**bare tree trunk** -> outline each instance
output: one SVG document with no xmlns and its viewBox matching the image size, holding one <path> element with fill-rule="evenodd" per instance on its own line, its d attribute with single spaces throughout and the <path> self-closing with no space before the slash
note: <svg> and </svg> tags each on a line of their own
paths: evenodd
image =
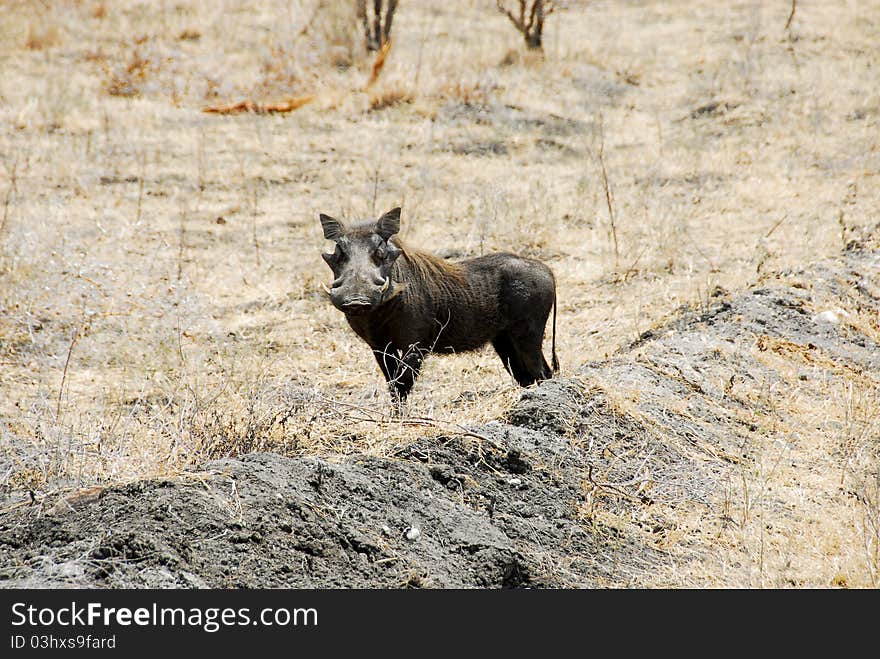
<svg viewBox="0 0 880 659">
<path fill-rule="evenodd" d="M 545 15 L 544 10 L 544 0 L 535 0 L 532 10 L 531 33 L 526 35 L 526 40 L 528 48 L 533 49 L 542 49 L 542 34 Z"/>
<path fill-rule="evenodd" d="M 518 15 L 508 8 L 506 0 L 496 0 L 496 4 L 499 11 L 507 16 L 511 22 L 523 36 L 528 49 L 533 50 L 542 50 L 542 37 L 545 18 L 555 11 L 556 6 L 552 0 L 531 0 L 530 6 L 526 0 L 518 0 Z"/>
<path fill-rule="evenodd" d="M 368 13 L 366 0 L 357 0 L 356 10 L 358 19 L 363 23 L 366 47 L 369 52 L 380 50 L 390 38 L 394 14 L 398 4 L 398 0 L 387 0 L 385 4 L 382 0 L 373 0 L 372 11 Z M 383 13 L 383 3 L 385 8 Z"/>
<path fill-rule="evenodd" d="M 398 0 L 388 0 L 388 6 L 386 12 L 385 21 L 383 29 L 383 44 L 388 41 L 390 37 L 394 13 L 396 11 Z"/>
<path fill-rule="evenodd" d="M 374 0 L 373 33 L 372 39 L 369 46 L 369 50 L 378 50 L 381 46 L 383 41 L 382 24 L 382 0 Z"/>
</svg>

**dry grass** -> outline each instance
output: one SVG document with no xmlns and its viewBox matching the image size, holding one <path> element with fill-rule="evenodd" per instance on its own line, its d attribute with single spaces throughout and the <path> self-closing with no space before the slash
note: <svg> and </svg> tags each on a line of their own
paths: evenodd
<svg viewBox="0 0 880 659">
<path fill-rule="evenodd" d="M 880 200 L 880 94 L 864 82 L 874 78 L 880 21 L 876 7 L 841 2 L 804 5 L 786 32 L 787 4 L 590 2 L 547 21 L 543 58 L 505 57 L 522 40 L 490 2 L 404 3 L 395 18 L 395 44 L 372 91 L 362 91 L 371 69 L 345 3 L 232 3 L 224 13 L 202 0 L 172 3 L 4 3 L 0 8 L 0 194 L 6 202 L 0 243 L 0 444 L 8 469 L 0 478 L 6 491 L 35 491 L 176 473 L 209 457 L 259 449 L 338 456 L 357 451 L 381 455 L 430 431 L 458 432 L 504 413 L 519 392 L 492 352 L 428 360 L 404 420 L 389 418 L 385 389 L 371 356 L 319 291 L 326 276 L 317 213 L 364 219 L 401 203 L 407 241 L 448 255 L 469 256 L 503 248 L 546 259 L 558 276 L 560 312 L 558 346 L 564 372 L 608 354 L 685 303 L 703 302 L 716 285 L 735 290 L 768 272 L 836 252 L 848 230 L 875 223 Z M 877 383 L 838 375 L 819 401 L 799 400 L 793 391 L 766 393 L 767 406 L 791 410 L 792 428 L 769 430 L 755 469 L 730 486 L 733 525 L 715 539 L 728 563 L 681 567 L 658 577 L 658 584 L 809 585 L 878 585 L 878 483 L 867 476 L 876 468 Z M 288 116 L 212 116 L 200 112 L 206 101 L 219 105 L 247 98 L 257 103 L 309 94 L 317 100 Z M 784 511 L 761 509 L 761 491 L 772 484 L 790 487 L 806 504 Z M 798 461 L 791 461 L 787 431 L 799 435 Z M 822 499 L 839 488 L 855 493 L 847 501 Z M 613 187 L 613 231 L 604 181 Z M 776 544 L 778 560 L 767 562 L 767 543 Z M 700 520 L 682 520 L 682 528 L 700 529 Z M 762 358 L 792 359 L 764 350 Z"/>
<path fill-rule="evenodd" d="M 414 100 L 412 95 L 407 89 L 395 87 L 386 87 L 380 89 L 372 90 L 369 95 L 369 107 L 370 111 L 379 111 L 393 107 L 405 103 L 410 103 Z"/>
</svg>

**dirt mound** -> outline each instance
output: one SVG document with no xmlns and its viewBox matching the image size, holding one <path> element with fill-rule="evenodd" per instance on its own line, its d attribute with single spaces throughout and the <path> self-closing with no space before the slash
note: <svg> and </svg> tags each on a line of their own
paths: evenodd
<svg viewBox="0 0 880 659">
<path fill-rule="evenodd" d="M 576 377 L 556 379 L 527 390 L 503 419 L 455 435 L 425 437 L 388 458 L 348 456 L 338 462 L 261 453 L 214 461 L 187 476 L 76 492 L 64 499 L 14 507 L 0 514 L 0 578 L 6 587 L 80 586 L 127 587 L 580 587 L 640 585 L 672 563 L 680 567 L 718 551 L 710 537 L 735 521 L 729 486 L 759 462 L 758 447 L 771 426 L 807 427 L 809 406 L 775 405 L 776 391 L 794 387 L 806 403 L 821 401 L 829 377 L 880 379 L 880 347 L 877 343 L 880 259 L 875 251 L 855 249 L 803 272 L 782 273 L 732 297 L 719 290 L 701 309 L 683 309 L 668 323 L 651 331 L 607 361 L 586 365 Z M 785 492 L 762 488 L 762 506 L 794 510 Z M 787 460 L 797 461 L 805 435 L 787 436 Z M 689 516 L 699 516 L 709 527 L 688 525 Z M 688 584 L 670 574 L 668 583 Z"/>
</svg>

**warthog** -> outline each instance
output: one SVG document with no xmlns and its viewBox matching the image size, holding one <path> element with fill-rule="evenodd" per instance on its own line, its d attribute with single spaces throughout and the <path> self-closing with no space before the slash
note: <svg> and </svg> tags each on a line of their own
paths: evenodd
<svg viewBox="0 0 880 659">
<path fill-rule="evenodd" d="M 400 208 L 395 208 L 374 221 L 347 228 L 339 220 L 319 214 L 325 238 L 336 242 L 333 254 L 321 254 L 336 276 L 330 288 L 324 287 L 335 307 L 344 312 L 350 327 L 371 347 L 390 389 L 393 403 L 401 404 L 410 393 L 426 354 L 471 351 L 491 342 L 509 373 L 524 387 L 550 377 L 559 369 L 555 346 L 556 304 L 555 275 L 542 262 L 508 253 L 496 253 L 455 263 L 407 246 L 396 236 L 400 226 Z M 551 307 L 553 312 L 552 372 L 542 353 L 543 335 Z"/>
</svg>

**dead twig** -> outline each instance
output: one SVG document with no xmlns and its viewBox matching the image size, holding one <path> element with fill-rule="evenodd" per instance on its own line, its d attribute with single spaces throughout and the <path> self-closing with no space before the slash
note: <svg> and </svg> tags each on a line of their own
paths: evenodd
<svg viewBox="0 0 880 659">
<path fill-rule="evenodd" d="M 796 9 L 796 0 L 791 0 L 791 10 L 787 20 L 784 27 L 784 30 L 789 30 L 795 15 Z"/>
<path fill-rule="evenodd" d="M 600 144 L 598 157 L 599 157 L 606 203 L 608 211 L 615 258 L 615 269 L 619 264 L 619 248 L 616 227 L 616 220 L 613 205 L 613 196 L 609 181 L 604 156 L 604 121 L 600 117 Z"/>
<path fill-rule="evenodd" d="M 428 417 L 412 417 L 402 420 L 403 425 L 420 426 L 426 426 L 440 429 L 447 428 L 452 428 L 456 434 L 484 441 L 499 450 L 505 450 L 505 448 L 493 439 L 485 435 L 469 430 L 464 426 L 455 422 L 444 421 Z"/>
<path fill-rule="evenodd" d="M 650 498 L 644 495 L 640 497 L 635 496 L 621 489 L 620 485 L 628 485 L 645 482 L 648 479 L 639 479 L 635 478 L 628 481 L 619 483 L 599 482 L 593 478 L 593 465 L 589 465 L 587 476 L 589 482 L 594 488 L 610 490 L 632 500 L 639 501 L 646 503 L 651 502 Z"/>
<path fill-rule="evenodd" d="M 73 350 L 80 337 L 88 330 L 88 323 L 84 322 L 75 332 L 70 342 L 63 370 L 61 384 L 60 384 L 55 416 L 56 422 L 60 421 L 61 405 L 70 362 Z"/>
<path fill-rule="evenodd" d="M 783 217 L 778 220 L 767 232 L 765 235 L 765 238 L 769 238 L 771 235 L 788 217 L 787 215 L 783 215 Z"/>
<path fill-rule="evenodd" d="M 636 274 L 636 268 L 641 258 L 647 250 L 647 244 L 640 251 L 636 258 L 633 262 L 624 272 L 622 281 L 626 282 L 630 276 Z"/>
</svg>

